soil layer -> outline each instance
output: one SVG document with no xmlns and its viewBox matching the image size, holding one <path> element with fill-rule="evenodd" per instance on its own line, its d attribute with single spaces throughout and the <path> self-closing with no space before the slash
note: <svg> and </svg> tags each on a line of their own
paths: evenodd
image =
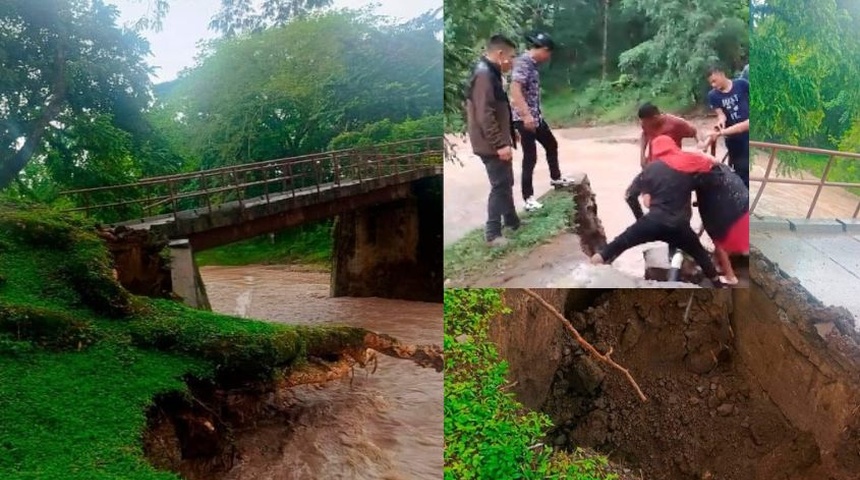
<svg viewBox="0 0 860 480">
<path fill-rule="evenodd" d="M 630 370 L 650 400 L 641 402 L 629 384 L 616 371 L 609 371 L 589 358 L 559 325 L 522 292 L 511 290 L 505 294 L 513 312 L 495 323 L 491 333 L 505 359 L 511 363 L 511 380 L 519 382 L 517 393 L 525 405 L 548 412 L 556 426 L 547 440 L 560 448 L 592 447 L 650 479 L 683 480 L 855 480 L 860 477 L 860 350 L 851 319 L 843 311 L 822 306 L 753 251 L 754 283 L 750 290 L 719 291 L 689 290 L 615 290 L 611 291 L 545 290 L 538 292 L 559 309 L 600 352 L 613 348 L 613 359 Z"/>
</svg>

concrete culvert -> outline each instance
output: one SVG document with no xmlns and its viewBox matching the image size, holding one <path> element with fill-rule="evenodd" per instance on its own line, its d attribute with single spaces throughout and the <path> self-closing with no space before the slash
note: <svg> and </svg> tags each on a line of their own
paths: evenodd
<svg viewBox="0 0 860 480">
<path fill-rule="evenodd" d="M 603 353 L 612 348 L 612 358 L 631 372 L 649 400 L 643 403 L 622 375 L 587 356 L 558 320 L 521 290 L 506 290 L 505 297 L 513 312 L 493 323 L 490 333 L 507 361 L 518 398 L 528 407 L 548 413 L 556 425 L 546 440 L 559 448 L 590 447 L 609 455 L 610 459 L 649 479 L 684 480 L 857 480 L 860 476 L 860 341 L 848 312 L 822 306 L 789 279 L 782 278 L 768 261 L 753 251 L 754 283 L 750 290 L 538 290 L 539 295 L 564 314 L 590 343 Z"/>
</svg>

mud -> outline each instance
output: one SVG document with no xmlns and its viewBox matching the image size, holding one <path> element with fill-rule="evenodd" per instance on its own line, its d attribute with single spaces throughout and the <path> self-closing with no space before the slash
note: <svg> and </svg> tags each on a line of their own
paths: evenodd
<svg viewBox="0 0 860 480">
<path fill-rule="evenodd" d="M 609 371 L 586 356 L 555 321 L 518 290 L 505 292 L 512 313 L 494 323 L 491 333 L 501 353 L 511 366 L 511 380 L 518 382 L 514 390 L 526 406 L 546 412 L 556 422 L 546 441 L 567 450 L 579 446 L 594 448 L 647 479 L 684 480 L 856 480 L 860 475 L 860 343 L 848 313 L 821 305 L 754 251 L 753 286 L 747 290 L 543 290 L 538 292 L 570 319 L 581 333 L 602 352 L 613 348 L 613 359 L 629 369 L 650 400 L 643 404 L 629 385 L 616 371 Z"/>
</svg>

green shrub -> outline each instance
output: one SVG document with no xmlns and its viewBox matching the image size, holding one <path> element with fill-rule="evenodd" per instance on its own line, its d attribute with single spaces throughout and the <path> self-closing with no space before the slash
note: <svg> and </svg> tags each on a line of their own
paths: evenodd
<svg viewBox="0 0 860 480">
<path fill-rule="evenodd" d="M 541 445 L 546 429 L 551 426 L 550 418 L 540 413 L 527 411 L 506 389 L 508 366 L 500 358 L 488 335 L 490 320 L 507 311 L 503 304 L 500 291 L 492 289 L 448 289 L 444 298 L 445 311 L 444 344 L 446 355 L 444 406 L 445 465 L 444 476 L 445 480 L 533 479 L 614 480 L 617 476 L 605 471 L 608 462 L 605 458 L 592 455 L 555 455 L 550 448 Z"/>
</svg>

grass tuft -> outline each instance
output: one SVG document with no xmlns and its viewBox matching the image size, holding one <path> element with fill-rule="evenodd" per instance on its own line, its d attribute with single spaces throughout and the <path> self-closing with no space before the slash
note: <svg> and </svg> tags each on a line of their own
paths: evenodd
<svg viewBox="0 0 860 480">
<path fill-rule="evenodd" d="M 444 250 L 444 270 L 446 279 L 459 280 L 479 274 L 493 268 L 499 259 L 511 255 L 524 254 L 562 232 L 569 227 L 574 209 L 573 197 L 569 192 L 552 190 L 541 199 L 544 205 L 542 209 L 522 215 L 521 217 L 525 223 L 521 228 L 514 232 L 507 231 L 504 235 L 511 241 L 507 246 L 499 248 L 489 248 L 485 242 L 483 229 L 475 229 Z"/>
</svg>

